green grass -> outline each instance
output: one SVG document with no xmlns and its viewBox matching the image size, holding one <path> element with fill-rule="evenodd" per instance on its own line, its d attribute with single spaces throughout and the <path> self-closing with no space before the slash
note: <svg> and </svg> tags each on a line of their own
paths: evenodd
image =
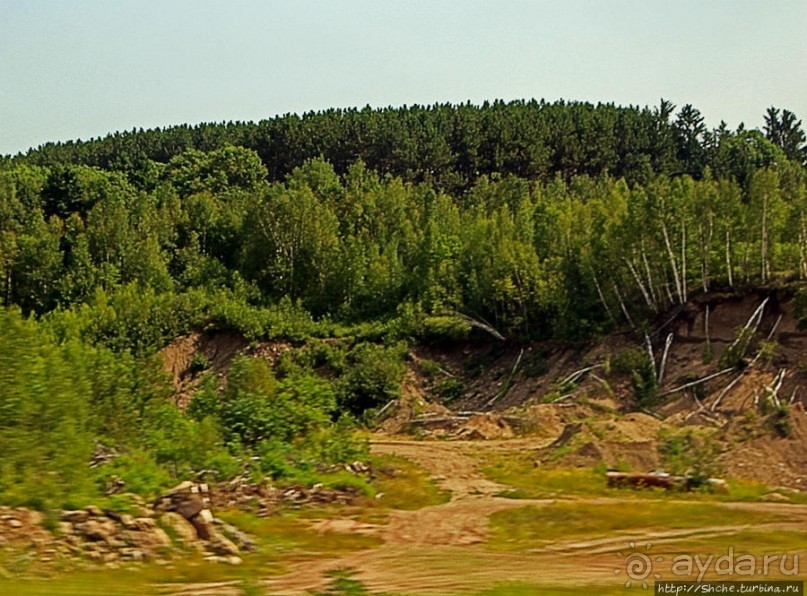
<svg viewBox="0 0 807 596">
<path fill-rule="evenodd" d="M 381 544 L 380 538 L 352 533 L 328 531 L 320 532 L 314 530 L 302 519 L 292 513 L 264 518 L 236 510 L 219 512 L 219 517 L 243 530 L 255 539 L 259 549 L 277 555 L 279 559 L 286 555 L 312 554 L 321 555 L 339 554 L 372 548 Z"/>
<path fill-rule="evenodd" d="M 620 586 L 616 587 L 612 585 L 604 586 L 600 585 L 580 586 L 573 587 L 551 586 L 520 582 L 503 582 L 489 589 L 474 593 L 474 596 L 559 596 L 582 595 L 588 596 L 595 595 L 609 596 L 625 594 L 625 590 Z"/>
<path fill-rule="evenodd" d="M 739 531 L 730 535 L 699 537 L 687 538 L 687 548 L 694 551 L 717 552 L 724 552 L 728 547 L 733 546 L 738 549 L 742 546 L 744 550 L 749 551 L 756 555 L 771 553 L 779 554 L 783 553 L 804 552 L 807 548 L 807 543 L 804 538 L 804 533 L 796 530 L 777 529 L 773 531 L 768 531 L 750 528 Z M 663 553 L 663 545 L 659 550 Z"/>
<path fill-rule="evenodd" d="M 628 508 L 612 503 L 558 502 L 542 507 L 530 506 L 500 511 L 490 516 L 491 532 L 489 546 L 494 549 L 515 550 L 540 547 L 558 540 L 604 537 L 641 530 L 686 529 L 730 525 L 753 525 L 786 521 L 788 517 L 769 513 L 731 509 L 715 504 L 657 501 L 643 501 L 640 507 Z"/>
<path fill-rule="evenodd" d="M 744 501 L 758 501 L 772 490 L 764 484 L 748 480 L 732 478 L 728 479 L 728 494 L 722 494 L 705 491 L 681 492 L 658 489 L 614 489 L 606 486 L 605 469 L 543 467 L 534 465 L 531 456 L 511 453 L 493 453 L 487 456 L 483 471 L 489 479 L 513 488 L 501 494 L 506 497 L 518 499 L 560 498 L 566 496 L 598 496 L 622 498 L 686 500 L 723 502 Z M 807 503 L 807 492 L 785 494 L 794 503 Z"/>
<path fill-rule="evenodd" d="M 373 465 L 377 471 L 378 477 L 372 482 L 377 494 L 381 494 L 380 498 L 376 499 L 378 506 L 389 509 L 412 510 L 445 503 L 450 500 L 450 493 L 439 488 L 425 469 L 410 461 L 403 458 L 391 456 L 374 456 L 372 460 Z"/>
<path fill-rule="evenodd" d="M 69 575 L 51 579 L 42 578 L 33 580 L 0 579 L 0 593 L 17 596 L 107 596 L 113 594 L 117 596 L 137 596 L 150 593 L 146 581 L 136 572 L 122 572 L 118 570 L 101 570 L 94 572 L 80 572 Z"/>
</svg>

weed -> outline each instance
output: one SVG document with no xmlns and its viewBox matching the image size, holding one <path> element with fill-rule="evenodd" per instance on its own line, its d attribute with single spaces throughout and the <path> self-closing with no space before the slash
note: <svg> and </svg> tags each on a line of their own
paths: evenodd
<svg viewBox="0 0 807 596">
<path fill-rule="evenodd" d="M 324 591 L 311 593 L 315 596 L 356 596 L 369 595 L 370 593 L 361 581 L 354 579 L 355 571 L 348 568 L 329 571 L 327 575 L 332 578 L 329 587 Z"/>
</svg>

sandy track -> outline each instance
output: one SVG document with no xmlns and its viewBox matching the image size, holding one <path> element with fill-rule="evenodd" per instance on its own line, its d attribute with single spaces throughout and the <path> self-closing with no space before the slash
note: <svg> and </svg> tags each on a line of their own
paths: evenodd
<svg viewBox="0 0 807 596">
<path fill-rule="evenodd" d="M 658 544 L 672 544 L 698 539 L 726 536 L 749 528 L 745 526 L 719 526 L 680 530 L 665 529 L 632 536 L 626 534 L 577 540 L 561 540 L 541 548 L 528 551 L 506 552 L 490 550 L 483 544 L 488 537 L 488 515 L 505 509 L 550 504 L 552 500 L 509 499 L 495 496 L 509 488 L 484 477 L 480 469 L 480 453 L 495 450 L 522 451 L 542 447 L 546 440 L 520 440 L 467 442 L 385 440 L 373 441 L 373 453 L 404 457 L 426 468 L 445 490 L 451 491 L 450 502 L 413 511 L 393 511 L 381 533 L 384 543 L 377 548 L 328 559 L 324 558 L 293 564 L 289 573 L 263 581 L 269 594 L 284 596 L 308 594 L 327 585 L 326 573 L 332 569 L 349 568 L 356 570 L 356 576 L 373 592 L 445 595 L 473 592 L 503 581 L 519 581 L 572 586 L 604 584 L 617 586 L 614 573 L 620 563 L 617 553 L 626 549 L 628 542 L 639 538 Z M 724 505 L 731 508 L 789 514 L 794 523 L 764 526 L 771 529 L 801 529 L 807 522 L 807 507 L 772 503 L 733 503 Z M 616 507 L 640 507 L 636 500 L 597 497 L 585 500 L 591 503 L 612 504 Z M 233 587 L 221 584 L 214 586 L 198 586 L 184 594 L 225 594 Z"/>
</svg>

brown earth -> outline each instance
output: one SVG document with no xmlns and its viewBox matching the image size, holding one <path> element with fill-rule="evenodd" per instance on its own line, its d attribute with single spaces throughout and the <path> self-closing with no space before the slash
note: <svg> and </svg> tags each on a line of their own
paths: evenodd
<svg viewBox="0 0 807 596">
<path fill-rule="evenodd" d="M 310 593 L 327 585 L 326 571 L 348 567 L 357 571 L 356 577 L 372 591 L 408 594 L 458 594 L 489 587 L 505 580 L 581 588 L 587 585 L 612 585 L 618 564 L 617 553 L 626 549 L 628 538 L 623 535 L 581 540 L 561 540 L 543 548 L 517 552 L 502 552 L 488 549 L 484 543 L 488 536 L 488 516 L 504 509 L 533 505 L 538 507 L 555 502 L 551 500 L 516 500 L 495 496 L 508 488 L 489 480 L 480 473 L 478 455 L 483 451 L 501 449 L 512 451 L 534 450 L 546 445 L 546 440 L 522 439 L 506 441 L 456 441 L 378 441 L 373 444 L 373 452 L 405 457 L 427 468 L 443 489 L 452 491 L 449 503 L 412 511 L 397 511 L 390 516 L 389 524 L 380 532 L 385 544 L 375 549 L 327 560 L 309 560 L 293 566 L 289 574 L 265 580 L 264 585 L 271 594 L 292 596 Z M 748 526 L 716 526 L 693 529 L 644 532 L 641 538 L 657 544 L 685 546 L 688 541 L 730 535 L 748 530 Z M 726 504 L 726 506 L 758 511 L 787 512 L 794 523 L 770 524 L 755 528 L 772 531 L 802 527 L 807 518 L 807 506 L 760 503 Z M 634 507 L 637 501 L 593 497 L 589 502 L 612 504 L 616 507 Z M 209 592 L 199 591 L 199 585 L 184 594 L 220 593 L 219 587 Z M 344 527 L 352 532 L 355 528 L 348 523 Z"/>
</svg>

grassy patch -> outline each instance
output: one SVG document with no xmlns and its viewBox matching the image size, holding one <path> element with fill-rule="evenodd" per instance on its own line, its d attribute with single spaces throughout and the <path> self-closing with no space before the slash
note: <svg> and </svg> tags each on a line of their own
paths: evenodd
<svg viewBox="0 0 807 596">
<path fill-rule="evenodd" d="M 687 540 L 687 548 L 696 552 L 700 551 L 707 552 L 724 552 L 729 547 L 734 546 L 738 553 L 742 550 L 758 555 L 773 553 L 778 554 L 798 552 L 804 552 L 807 547 L 804 538 L 804 533 L 794 530 L 787 530 L 778 528 L 774 531 L 766 531 L 762 529 L 752 529 L 742 530 L 730 535 L 699 537 L 692 538 Z"/>
<path fill-rule="evenodd" d="M 376 456 L 371 460 L 378 474 L 373 484 L 377 494 L 381 494 L 380 498 L 376 499 L 376 505 L 387 509 L 414 510 L 424 507 L 442 504 L 450 501 L 450 494 L 440 489 L 424 468 L 404 458 L 391 456 Z"/>
<path fill-rule="evenodd" d="M 32 580 L 0 579 L 0 593 L 18 596 L 107 596 L 111 594 L 123 596 L 135 596 L 149 593 L 146 582 L 138 572 L 127 572 L 104 570 L 100 570 L 96 572 L 79 572 L 66 576 L 60 576 L 48 579 L 43 578 Z"/>
<path fill-rule="evenodd" d="M 329 531 L 319 532 L 311 529 L 309 525 L 292 514 L 287 514 L 263 518 L 239 511 L 219 512 L 219 517 L 243 530 L 255 538 L 260 550 L 268 554 L 272 553 L 279 559 L 285 556 L 305 554 L 326 555 L 338 554 L 371 548 L 382 544 L 379 538 L 352 533 Z"/>
<path fill-rule="evenodd" d="M 731 509 L 717 504 L 671 502 L 667 501 L 646 501 L 639 507 L 627 509 L 617 503 L 560 502 L 541 507 L 531 506 L 501 511 L 490 516 L 491 530 L 490 547 L 507 550 L 539 547 L 561 539 L 608 536 L 615 533 L 654 529 L 684 529 L 731 525 L 749 525 L 785 521 L 787 517 L 764 512 Z"/>
<path fill-rule="evenodd" d="M 588 595 L 596 594 L 606 596 L 621 594 L 625 593 L 624 588 L 620 587 L 595 585 L 573 587 L 569 586 L 550 586 L 538 584 L 521 582 L 503 582 L 491 588 L 479 592 L 475 592 L 473 596 L 555 596 Z"/>
<path fill-rule="evenodd" d="M 606 486 L 605 469 L 538 467 L 534 465 L 531 456 L 509 453 L 493 453 L 488 456 L 482 471 L 492 480 L 513 488 L 501 496 L 518 499 L 557 498 L 566 495 L 604 496 L 624 498 L 705 501 L 726 502 L 742 501 L 747 502 L 757 501 L 772 490 L 765 485 L 754 481 L 732 478 L 728 480 L 728 494 L 711 493 L 705 490 L 689 492 L 672 492 L 661 489 L 613 489 Z M 807 493 L 786 493 L 792 503 L 807 503 Z"/>
</svg>

